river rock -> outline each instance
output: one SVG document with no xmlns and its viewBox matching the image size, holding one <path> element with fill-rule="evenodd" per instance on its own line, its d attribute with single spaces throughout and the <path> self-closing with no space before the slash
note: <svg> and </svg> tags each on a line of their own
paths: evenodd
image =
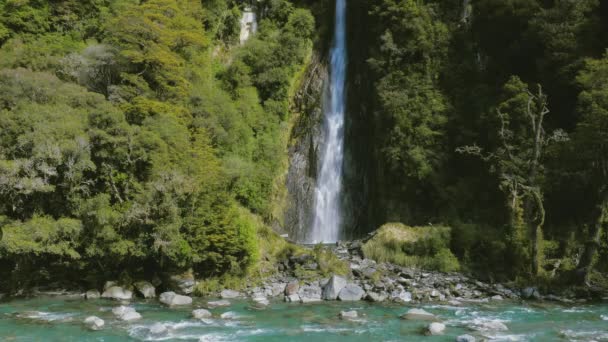
<svg viewBox="0 0 608 342">
<path fill-rule="evenodd" d="M 118 282 L 116 281 L 106 281 L 104 284 L 103 290 L 105 291 L 105 290 L 109 289 L 109 288 L 114 286 L 118 286 Z"/>
<path fill-rule="evenodd" d="M 111 286 L 105 290 L 101 296 L 103 298 L 113 299 L 120 300 L 130 300 L 132 297 L 132 291 L 128 290 L 125 289 L 119 286 Z"/>
<path fill-rule="evenodd" d="M 165 292 L 160 295 L 159 300 L 160 302 L 165 304 L 169 306 L 175 306 L 188 305 L 192 304 L 192 298 L 187 296 L 179 295 L 174 292 L 170 291 L 171 292 Z"/>
<path fill-rule="evenodd" d="M 400 303 L 408 303 L 412 301 L 412 293 L 404 290 L 396 290 L 391 293 L 390 298 L 392 301 Z"/>
<path fill-rule="evenodd" d="M 241 293 L 237 291 L 228 289 L 221 291 L 220 296 L 223 299 L 232 299 L 237 298 L 241 296 Z"/>
<path fill-rule="evenodd" d="M 432 322 L 434 323 L 429 324 L 428 329 L 428 334 L 434 336 L 439 335 L 443 335 L 445 332 L 446 328 L 445 324 L 437 322 Z"/>
<path fill-rule="evenodd" d="M 227 300 L 220 300 L 216 301 L 211 301 L 207 302 L 207 307 L 208 309 L 212 309 L 220 307 L 228 307 L 232 304 Z"/>
<path fill-rule="evenodd" d="M 371 292 L 367 292 L 366 297 L 365 297 L 368 301 L 375 302 L 382 302 L 386 300 L 387 299 L 387 295 L 375 292 L 369 291 Z"/>
<path fill-rule="evenodd" d="M 170 278 L 170 286 L 173 291 L 184 295 L 188 295 L 192 293 L 196 284 L 194 277 L 190 272 L 185 273 L 177 275 L 172 275 Z"/>
<path fill-rule="evenodd" d="M 290 296 L 298 293 L 300 286 L 298 281 L 296 280 L 295 280 L 288 283 L 285 288 L 285 296 Z"/>
<path fill-rule="evenodd" d="M 413 309 L 408 310 L 408 312 L 401 316 L 402 319 L 411 320 L 428 320 L 433 321 L 437 319 L 436 316 L 422 309 L 413 308 Z"/>
<path fill-rule="evenodd" d="M 493 320 L 495 321 L 476 321 L 472 323 L 469 327 L 474 330 L 482 332 L 493 332 L 508 331 L 508 327 L 503 323 L 499 321 Z"/>
<path fill-rule="evenodd" d="M 500 295 L 495 295 L 490 298 L 490 299 L 494 301 L 502 301 L 503 299 L 504 298 Z"/>
<path fill-rule="evenodd" d="M 269 300 L 266 297 L 262 296 L 255 296 L 257 297 L 253 297 L 252 299 L 254 303 L 254 307 L 257 308 L 264 308 L 270 304 Z"/>
<path fill-rule="evenodd" d="M 88 290 L 85 294 L 85 298 L 88 299 L 99 299 L 100 297 L 101 296 L 99 291 L 97 290 Z"/>
<path fill-rule="evenodd" d="M 539 299 L 542 297 L 541 296 L 537 288 L 535 287 L 530 287 L 523 289 L 521 292 L 521 296 L 525 299 Z"/>
<path fill-rule="evenodd" d="M 192 316 L 196 319 L 205 319 L 210 318 L 212 317 L 212 313 L 209 311 L 205 309 L 197 309 L 192 311 Z"/>
<path fill-rule="evenodd" d="M 286 283 L 272 283 L 270 286 L 271 295 L 274 297 L 279 296 L 285 293 Z"/>
<path fill-rule="evenodd" d="M 299 288 L 298 294 L 300 297 L 300 301 L 303 303 L 309 303 L 322 301 L 322 291 L 320 287 L 316 285 L 305 285 Z"/>
<path fill-rule="evenodd" d="M 285 296 L 285 302 L 300 302 L 300 296 L 296 293 L 297 294 L 288 295 L 290 296 Z"/>
<path fill-rule="evenodd" d="M 88 329 L 93 330 L 98 330 L 102 329 L 105 324 L 104 320 L 96 316 L 89 316 L 84 320 L 84 324 L 86 325 Z"/>
<path fill-rule="evenodd" d="M 343 319 L 355 319 L 359 316 L 358 315 L 357 311 L 353 310 L 349 311 L 341 311 L 339 315 L 340 318 Z"/>
<path fill-rule="evenodd" d="M 232 320 L 230 319 L 235 319 L 239 316 L 234 312 L 230 311 L 223 313 L 219 316 L 223 319 L 227 319 Z"/>
<path fill-rule="evenodd" d="M 142 297 L 147 299 L 156 297 L 156 290 L 154 286 L 149 282 L 145 281 L 139 281 L 134 284 L 134 286 L 137 291 Z"/>
<path fill-rule="evenodd" d="M 360 300 L 364 296 L 365 292 L 361 287 L 355 284 L 351 283 L 345 286 L 340 292 L 338 296 L 338 299 L 342 301 L 356 301 Z"/>
<path fill-rule="evenodd" d="M 119 319 L 125 321 L 131 321 L 141 319 L 142 317 L 134 308 L 125 306 L 120 306 L 112 309 L 112 313 Z"/>
<path fill-rule="evenodd" d="M 329 280 L 323 289 L 322 298 L 325 300 L 336 300 L 340 292 L 347 284 L 346 279 L 340 276 L 333 275 Z"/>
<path fill-rule="evenodd" d="M 156 322 L 151 327 L 150 325 L 149 332 L 150 334 L 157 337 L 163 335 L 165 335 L 168 331 L 168 329 L 164 324 Z"/>
<path fill-rule="evenodd" d="M 476 342 L 476 338 L 470 335 L 466 334 L 465 335 L 461 335 L 456 338 L 456 342 Z"/>
</svg>

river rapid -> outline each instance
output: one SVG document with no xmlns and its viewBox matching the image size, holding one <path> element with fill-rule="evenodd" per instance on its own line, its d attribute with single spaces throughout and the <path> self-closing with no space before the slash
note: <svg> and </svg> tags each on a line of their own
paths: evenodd
<svg viewBox="0 0 608 342">
<path fill-rule="evenodd" d="M 501 301 L 454 306 L 434 303 L 414 305 L 355 302 L 324 302 L 312 304 L 299 304 L 274 301 L 264 310 L 256 310 L 245 300 L 233 300 L 230 307 L 211 309 L 212 318 L 199 320 L 192 317 L 192 309 L 205 307 L 207 300 L 196 298 L 191 306 L 180 308 L 169 308 L 153 300 L 126 303 L 142 315 L 141 319 L 129 322 L 118 321 L 111 311 L 122 303 L 109 300 L 86 300 L 76 297 L 41 297 L 6 301 L 0 304 L 0 341 L 259 341 L 455 341 L 457 336 L 468 334 L 481 341 L 608 341 L 608 307 L 607 303 L 564 305 L 544 302 L 521 302 Z M 444 336 L 425 336 L 424 331 L 429 321 L 403 320 L 398 317 L 412 308 L 421 308 L 436 315 L 447 327 Z M 106 322 L 101 330 L 91 331 L 82 322 L 91 314 L 101 318 Z M 339 319 L 339 313 L 346 310 L 356 310 L 359 318 L 348 320 Z M 508 330 L 496 329 L 502 325 L 496 323 L 501 322 Z"/>
</svg>

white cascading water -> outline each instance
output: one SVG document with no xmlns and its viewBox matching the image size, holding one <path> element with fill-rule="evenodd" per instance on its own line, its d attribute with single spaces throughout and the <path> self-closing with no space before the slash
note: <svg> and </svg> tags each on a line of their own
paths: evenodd
<svg viewBox="0 0 608 342">
<path fill-rule="evenodd" d="M 341 216 L 340 196 L 342 184 L 342 173 L 344 134 L 343 130 L 344 124 L 345 96 L 346 50 L 346 0 L 336 0 L 334 41 L 331 53 L 329 106 L 325 106 L 325 132 L 326 136 L 321 157 L 321 167 L 315 190 L 315 206 L 313 226 L 310 238 L 312 243 L 332 243 L 338 241 L 340 236 Z"/>
</svg>

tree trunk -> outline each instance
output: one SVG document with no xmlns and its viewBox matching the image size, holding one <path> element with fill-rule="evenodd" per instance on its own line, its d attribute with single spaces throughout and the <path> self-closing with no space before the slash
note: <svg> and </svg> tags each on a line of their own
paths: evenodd
<svg viewBox="0 0 608 342">
<path fill-rule="evenodd" d="M 585 245 L 585 247 L 576 270 L 577 282 L 580 284 L 588 284 L 590 272 L 593 266 L 594 257 L 597 252 L 602 234 L 607 223 L 608 225 L 608 196 L 605 196 L 603 201 L 600 206 L 597 220 L 590 233 L 589 239 Z"/>
</svg>

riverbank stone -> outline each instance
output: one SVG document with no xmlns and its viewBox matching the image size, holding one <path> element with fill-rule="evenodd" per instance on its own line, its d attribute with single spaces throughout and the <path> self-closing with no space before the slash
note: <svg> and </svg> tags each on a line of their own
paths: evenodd
<svg viewBox="0 0 608 342">
<path fill-rule="evenodd" d="M 192 304 L 192 298 L 187 296 L 175 294 L 177 293 L 170 291 L 169 292 L 165 292 L 160 295 L 159 300 L 160 302 L 169 306 L 177 306 L 188 305 Z"/>
<path fill-rule="evenodd" d="M 111 286 L 105 290 L 102 294 L 101 296 L 102 298 L 119 300 L 131 300 L 133 295 L 132 291 L 122 288 L 124 287 L 116 286 Z"/>
<path fill-rule="evenodd" d="M 359 301 L 365 295 L 365 291 L 359 286 L 355 284 L 351 283 L 345 286 L 340 292 L 338 296 L 338 299 L 342 301 Z"/>
<path fill-rule="evenodd" d="M 149 282 L 145 281 L 139 281 L 134 284 L 134 286 L 136 290 L 142 297 L 146 299 L 155 298 L 156 296 L 156 290 L 154 286 Z"/>
<path fill-rule="evenodd" d="M 100 292 L 97 290 L 88 290 L 85 294 L 85 299 L 89 299 L 87 300 L 94 299 L 99 299 L 101 296 Z"/>
<path fill-rule="evenodd" d="M 476 342 L 476 338 L 471 335 L 467 334 L 463 335 L 461 335 L 457 337 L 455 341 L 458 342 Z"/>
<path fill-rule="evenodd" d="M 228 289 L 226 289 L 221 291 L 220 296 L 223 299 L 234 299 L 240 297 L 241 297 L 241 293 L 237 291 Z"/>
<path fill-rule="evenodd" d="M 142 317 L 134 308 L 125 306 L 120 306 L 112 309 L 112 313 L 119 319 L 125 321 L 131 321 L 141 319 Z"/>
<path fill-rule="evenodd" d="M 322 296 L 323 300 L 336 300 L 341 291 L 347 284 L 347 280 L 342 277 L 337 275 L 333 275 L 328 281 L 326 285 L 324 286 Z"/>
</svg>

